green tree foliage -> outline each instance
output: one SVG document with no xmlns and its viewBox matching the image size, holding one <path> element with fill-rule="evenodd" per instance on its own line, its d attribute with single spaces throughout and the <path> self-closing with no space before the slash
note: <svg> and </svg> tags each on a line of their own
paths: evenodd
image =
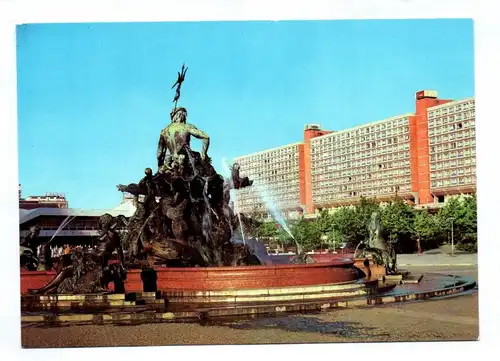
<svg viewBox="0 0 500 361">
<path fill-rule="evenodd" d="M 265 221 L 260 224 L 257 230 L 257 236 L 261 238 L 269 239 L 270 238 L 277 237 L 278 235 L 278 230 L 275 222 L 273 221 Z"/>
<path fill-rule="evenodd" d="M 456 243 L 460 249 L 462 244 L 465 249 L 472 248 L 477 242 L 477 199 L 475 195 L 451 199 L 440 209 L 437 215 L 437 218 L 439 226 L 440 237 L 443 239 L 448 239 L 451 233 L 452 225 L 453 223 L 453 234 L 455 243 Z"/>
<path fill-rule="evenodd" d="M 390 204 L 383 207 L 381 212 L 383 229 L 386 237 L 389 237 L 391 241 L 395 243 L 396 250 L 398 253 L 405 252 L 411 252 L 415 250 L 414 242 L 412 241 L 414 234 L 414 225 L 415 209 L 399 198 Z"/>
<path fill-rule="evenodd" d="M 360 203 L 355 207 L 356 229 L 356 237 L 355 242 L 356 244 L 362 241 L 365 241 L 369 236 L 368 225 L 370 221 L 373 212 L 380 211 L 380 207 L 378 202 L 373 198 L 369 198 L 361 197 Z"/>
<path fill-rule="evenodd" d="M 438 247 L 440 243 L 441 239 L 439 235 L 439 228 L 437 220 L 437 217 L 433 216 L 426 210 L 422 210 L 416 212 L 413 225 L 414 229 L 415 236 L 420 239 L 420 244 L 422 249 L 430 249 Z"/>
<path fill-rule="evenodd" d="M 356 209 L 351 207 L 341 207 L 335 211 L 332 215 L 332 219 L 334 234 L 334 239 L 338 242 L 346 242 L 348 246 L 354 248 L 359 242 L 359 235 L 362 230 L 359 223 L 357 215 Z"/>
<path fill-rule="evenodd" d="M 346 242 L 349 248 L 354 248 L 369 237 L 368 226 L 373 211 L 379 211 L 381 215 L 385 236 L 395 242 L 397 252 L 415 252 L 417 248 L 416 239 L 419 238 L 423 250 L 435 248 L 449 241 L 451 232 L 451 220 L 453 220 L 453 228 L 454 240 L 458 249 L 476 250 L 477 244 L 477 204 L 476 195 L 449 199 L 437 214 L 432 214 L 425 210 L 417 210 L 401 199 L 397 199 L 390 204 L 383 206 L 379 205 L 375 199 L 362 198 L 360 203 L 354 207 L 339 207 L 331 213 L 323 209 L 318 216 L 312 220 L 300 219 L 289 224 L 293 236 L 306 251 L 318 249 L 323 242 L 321 236 L 327 236 L 330 244 L 334 239 L 337 243 Z M 285 245 L 294 245 L 293 239 L 283 229 L 276 226 L 276 221 L 251 224 L 259 238 L 274 239 Z"/>
<path fill-rule="evenodd" d="M 318 226 L 318 221 L 308 221 L 302 218 L 293 224 L 291 230 L 293 236 L 298 243 L 302 246 L 304 251 L 310 251 L 318 248 L 321 243 L 321 236 L 322 234 Z"/>
</svg>

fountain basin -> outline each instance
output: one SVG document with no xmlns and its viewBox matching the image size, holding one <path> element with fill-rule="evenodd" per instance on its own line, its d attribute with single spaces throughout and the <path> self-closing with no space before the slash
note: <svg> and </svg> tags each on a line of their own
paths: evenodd
<svg viewBox="0 0 500 361">
<path fill-rule="evenodd" d="M 214 291 L 244 289 L 259 289 L 293 287 L 332 284 L 343 284 L 358 281 L 358 271 L 354 266 L 354 259 L 338 258 L 330 262 L 307 264 L 294 264 L 259 266 L 221 267 L 177 268 L 156 268 L 157 282 L 157 291 Z M 40 288 L 49 282 L 56 274 L 52 271 L 21 271 L 21 293 L 26 294 L 31 289 Z M 141 270 L 129 270 L 125 284 L 126 292 L 143 292 L 143 284 L 141 278 Z"/>
<path fill-rule="evenodd" d="M 198 296 L 222 295 L 231 293 L 235 300 L 217 303 L 208 302 L 202 303 L 178 303 L 172 298 L 177 297 L 173 291 L 163 295 L 159 292 L 139 293 L 133 299 L 124 294 L 113 294 L 109 295 L 95 294 L 38 296 L 26 295 L 21 297 L 22 312 L 21 319 L 22 325 L 89 324 L 129 324 L 171 322 L 203 322 L 209 320 L 237 319 L 241 317 L 251 317 L 276 315 L 297 312 L 318 312 L 338 309 L 376 306 L 385 304 L 418 301 L 436 298 L 454 296 L 475 292 L 477 285 L 475 281 L 461 276 L 438 274 L 425 274 L 421 282 L 414 284 L 393 285 L 389 288 L 379 284 L 372 292 L 359 281 L 351 284 L 333 286 L 329 285 L 320 286 L 323 292 L 345 293 L 341 296 L 283 299 L 265 302 L 261 299 L 243 303 L 238 297 L 248 293 L 259 293 L 263 290 L 242 290 L 211 292 L 199 292 Z M 268 295 L 280 295 L 284 290 L 287 295 L 296 294 L 292 287 L 284 289 L 267 289 Z M 319 286 L 308 286 L 302 288 L 303 295 L 311 295 L 320 291 Z"/>
</svg>

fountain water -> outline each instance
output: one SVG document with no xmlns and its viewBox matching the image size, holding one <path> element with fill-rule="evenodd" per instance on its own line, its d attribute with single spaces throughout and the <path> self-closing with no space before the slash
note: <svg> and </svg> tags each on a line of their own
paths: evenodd
<svg viewBox="0 0 500 361">
<path fill-rule="evenodd" d="M 281 212 L 279 208 L 267 191 L 265 186 L 261 183 L 259 178 L 251 177 L 255 180 L 253 185 L 255 188 L 259 196 L 263 202 L 267 210 L 272 216 L 280 225 L 283 229 L 291 238 L 295 240 L 295 239 L 283 216 L 282 216 Z"/>
<path fill-rule="evenodd" d="M 68 215 L 63 221 L 57 229 L 53 235 L 48 242 L 50 244 L 57 234 L 67 226 L 77 215 Z"/>
<path fill-rule="evenodd" d="M 233 203 L 235 208 L 235 212 L 238 218 L 239 226 L 244 246 L 246 243 L 243 224 L 241 219 L 241 215 L 237 205 L 238 204 L 237 199 L 237 194 L 234 190 L 231 190 L 231 198 L 233 199 Z M 222 167 L 223 171 L 222 174 L 226 177 L 227 177 L 229 182 L 232 183 L 231 174 L 231 168 L 227 162 L 226 158 L 222 158 Z M 230 184 L 230 188 L 234 188 L 234 185 Z M 233 233 L 233 231 L 231 228 L 231 232 Z"/>
</svg>

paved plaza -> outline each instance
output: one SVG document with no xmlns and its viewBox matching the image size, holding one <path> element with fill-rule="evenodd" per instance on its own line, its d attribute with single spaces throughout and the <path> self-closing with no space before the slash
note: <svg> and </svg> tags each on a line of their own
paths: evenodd
<svg viewBox="0 0 500 361">
<path fill-rule="evenodd" d="M 249 320 L 223 322 L 216 324 L 203 325 L 195 324 L 149 324 L 133 326 L 75 326 L 46 328 L 36 327 L 22 327 L 22 346 L 27 347 L 80 347 L 103 346 L 142 346 L 192 344 L 262 344 L 285 343 L 342 342 L 463 340 L 477 340 L 479 331 L 478 320 L 478 293 L 474 293 L 462 296 L 422 302 L 405 303 L 362 309 L 345 309 L 317 314 L 297 315 Z M 408 268 L 412 273 L 427 272 L 435 272 L 472 277 L 477 280 L 477 267 L 454 267 L 442 266 L 430 268 L 420 267 Z"/>
<path fill-rule="evenodd" d="M 439 265 L 453 267 L 476 266 L 478 263 L 477 253 L 471 253 L 456 251 L 452 256 L 451 252 L 451 248 L 448 244 L 437 249 L 424 252 L 420 255 L 414 254 L 404 254 L 398 255 L 397 261 L 399 266 L 404 268 L 414 266 L 428 267 L 439 266 Z"/>
</svg>

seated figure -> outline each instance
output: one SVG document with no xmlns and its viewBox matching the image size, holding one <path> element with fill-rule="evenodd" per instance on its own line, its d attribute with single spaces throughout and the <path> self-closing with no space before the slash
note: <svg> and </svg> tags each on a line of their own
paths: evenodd
<svg viewBox="0 0 500 361">
<path fill-rule="evenodd" d="M 231 177 L 234 189 L 239 189 L 247 187 L 252 185 L 253 184 L 253 180 L 251 180 L 247 177 L 240 178 L 240 166 L 238 163 L 234 163 L 233 167 L 231 169 Z"/>
</svg>

